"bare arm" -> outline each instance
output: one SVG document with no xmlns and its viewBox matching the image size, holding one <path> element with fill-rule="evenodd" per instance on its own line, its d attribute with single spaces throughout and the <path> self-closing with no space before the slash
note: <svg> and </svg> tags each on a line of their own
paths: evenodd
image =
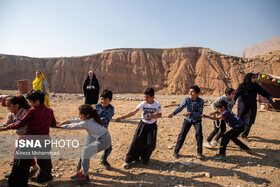
<svg viewBox="0 0 280 187">
<path fill-rule="evenodd" d="M 137 107 L 135 110 L 127 114 L 117 118 L 115 121 L 117 122 L 121 122 L 122 119 L 125 119 L 135 115 L 139 110 Z"/>
<path fill-rule="evenodd" d="M 209 115 L 203 114 L 202 117 L 212 119 L 210 120 L 215 120 L 216 121 L 224 118 L 220 115 L 216 117 L 213 117 Z"/>
<path fill-rule="evenodd" d="M 158 118 L 162 117 L 162 113 L 157 113 L 159 114 L 152 115 L 146 118 L 145 120 L 149 120 Z"/>
</svg>

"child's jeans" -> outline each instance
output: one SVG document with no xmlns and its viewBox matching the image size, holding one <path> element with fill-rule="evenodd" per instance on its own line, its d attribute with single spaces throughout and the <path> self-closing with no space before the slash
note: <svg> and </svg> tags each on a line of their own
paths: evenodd
<svg viewBox="0 0 280 187">
<path fill-rule="evenodd" d="M 101 161 L 106 161 L 108 157 L 112 151 L 112 147 L 110 144 L 110 147 L 104 151 L 101 157 Z"/>
</svg>

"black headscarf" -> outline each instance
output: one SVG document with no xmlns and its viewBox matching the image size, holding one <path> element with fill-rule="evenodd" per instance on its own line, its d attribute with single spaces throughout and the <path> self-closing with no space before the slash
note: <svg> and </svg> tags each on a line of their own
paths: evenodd
<svg viewBox="0 0 280 187">
<path fill-rule="evenodd" d="M 256 74 L 252 73 L 247 73 L 249 74 L 246 74 L 243 80 L 243 83 L 240 84 L 237 90 L 237 91 L 248 92 L 257 92 L 259 88 L 259 85 L 255 82 L 256 83 L 252 83 L 251 79 L 254 77 L 256 77 Z"/>
</svg>

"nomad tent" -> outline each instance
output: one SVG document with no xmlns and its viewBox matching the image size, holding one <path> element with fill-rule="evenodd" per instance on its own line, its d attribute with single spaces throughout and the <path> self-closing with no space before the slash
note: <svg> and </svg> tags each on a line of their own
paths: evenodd
<svg viewBox="0 0 280 187">
<path fill-rule="evenodd" d="M 266 74 L 262 74 L 258 72 L 257 75 L 258 75 L 258 79 L 257 83 L 263 88 L 270 93 L 273 97 L 278 98 L 280 98 L 280 77 L 279 77 L 272 75 Z M 259 102 L 262 104 L 266 104 L 270 106 L 277 111 L 280 111 L 280 102 L 278 101 L 274 102 L 270 102 L 265 98 L 263 96 L 259 95 Z"/>
</svg>

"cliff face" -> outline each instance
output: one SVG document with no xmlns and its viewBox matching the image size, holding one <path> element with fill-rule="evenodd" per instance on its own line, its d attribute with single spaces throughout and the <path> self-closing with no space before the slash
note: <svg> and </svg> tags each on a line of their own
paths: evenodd
<svg viewBox="0 0 280 187">
<path fill-rule="evenodd" d="M 274 37 L 276 38 L 272 38 L 264 42 L 250 46 L 246 47 L 244 51 L 243 51 L 237 56 L 242 57 L 251 58 L 257 56 L 257 55 L 261 55 L 265 53 L 270 52 L 277 50 L 280 50 L 280 37 Z"/>
<path fill-rule="evenodd" d="M 106 50 L 102 53 L 82 57 L 56 58 L 33 58 L 20 56 L 4 55 L 0 55 L 0 89 L 17 89 L 17 80 L 22 79 L 27 79 L 29 83 L 29 89 L 32 89 L 31 84 L 35 77 L 35 70 L 42 70 L 50 85 L 51 92 L 82 92 L 82 84 L 89 70 L 94 70 L 102 89 L 107 88 L 111 89 L 115 93 L 142 93 L 146 87 L 152 87 L 164 94 L 184 94 L 188 93 L 189 86 L 195 84 L 200 86 L 203 94 L 217 96 L 224 93 L 225 88 L 230 87 L 237 88 L 238 84 L 242 81 L 245 73 L 258 71 L 279 76 L 280 74 L 280 51 L 267 54 L 261 57 L 250 59 L 243 59 L 238 57 L 228 56 L 203 48 L 197 48 L 192 47 L 188 48 L 160 49 L 120 49 Z"/>
</svg>

